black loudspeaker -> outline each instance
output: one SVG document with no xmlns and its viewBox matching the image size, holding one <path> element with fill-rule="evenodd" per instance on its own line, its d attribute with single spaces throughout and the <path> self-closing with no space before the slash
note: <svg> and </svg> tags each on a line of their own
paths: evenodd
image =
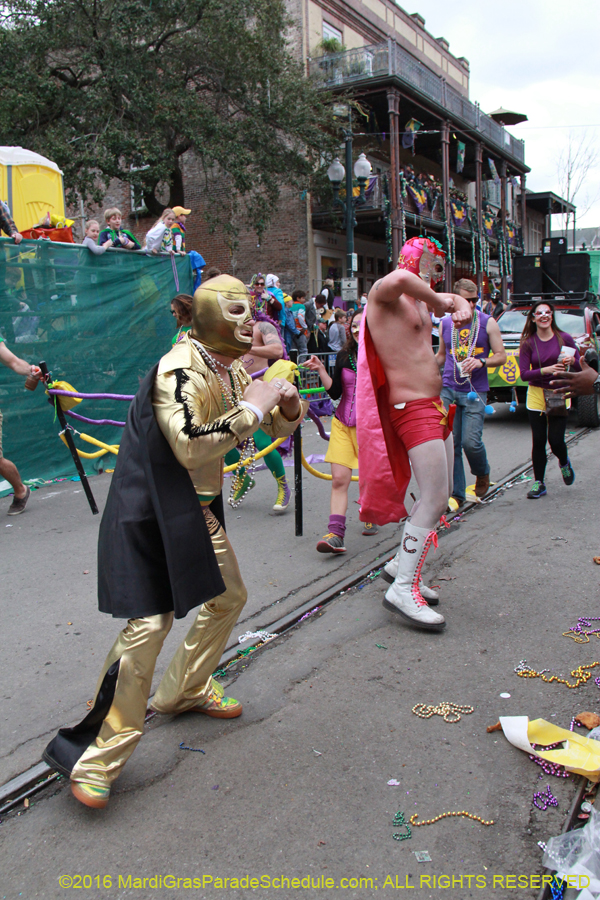
<svg viewBox="0 0 600 900">
<path fill-rule="evenodd" d="M 561 237 L 543 238 L 542 247 L 542 253 L 544 256 L 549 255 L 567 254 L 567 238 Z"/>
<path fill-rule="evenodd" d="M 543 284 L 543 293 L 560 293 L 563 289 L 560 280 L 560 261 L 563 257 L 557 254 L 551 255 L 542 255 Z"/>
<path fill-rule="evenodd" d="M 559 256 L 559 282 L 563 291 L 568 292 L 582 293 L 588 291 L 590 286 L 590 259 L 589 254 L 580 252 Z"/>
<path fill-rule="evenodd" d="M 515 258 L 513 264 L 513 293 L 518 294 L 541 294 L 543 285 L 542 258 L 537 255 L 529 255 Z"/>
</svg>

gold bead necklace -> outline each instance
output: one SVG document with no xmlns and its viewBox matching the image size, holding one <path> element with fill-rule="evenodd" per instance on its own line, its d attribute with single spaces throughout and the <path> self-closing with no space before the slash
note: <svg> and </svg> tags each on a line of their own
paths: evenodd
<svg viewBox="0 0 600 900">
<path fill-rule="evenodd" d="M 435 706 L 422 703 L 417 704 L 412 708 L 412 712 L 420 718 L 428 719 L 435 715 L 442 716 L 445 722 L 450 723 L 455 723 L 461 720 L 461 714 L 470 714 L 474 711 L 474 707 L 470 706 L 462 706 L 449 702 L 444 701 Z"/>
<path fill-rule="evenodd" d="M 482 817 L 470 813 L 466 811 L 461 811 L 451 812 L 450 811 L 441 814 L 434 818 L 421 821 L 421 822 L 416 821 L 419 813 L 415 813 L 409 818 L 410 825 L 417 827 L 430 825 L 446 817 L 464 816 L 480 823 L 486 826 L 490 826 L 495 824 L 494 820 L 485 821 Z"/>
<path fill-rule="evenodd" d="M 564 678 L 556 675 L 547 676 L 549 669 L 544 669 L 538 672 L 526 663 L 526 660 L 521 660 L 514 671 L 519 677 L 528 678 L 534 678 L 539 677 L 546 683 L 556 682 L 564 684 L 571 689 L 577 688 L 583 684 L 587 683 L 592 676 L 591 671 L 586 671 L 600 665 L 599 661 L 584 665 L 580 665 L 571 671 L 570 675 L 576 679 L 575 683 L 571 683 Z"/>
</svg>

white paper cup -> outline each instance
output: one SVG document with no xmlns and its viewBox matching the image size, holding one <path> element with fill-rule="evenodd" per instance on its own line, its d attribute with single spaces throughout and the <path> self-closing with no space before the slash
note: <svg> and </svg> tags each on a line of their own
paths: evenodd
<svg viewBox="0 0 600 900">
<path fill-rule="evenodd" d="M 567 346 L 563 346 L 558 358 L 560 362 L 560 360 L 573 359 L 575 355 L 575 348 Z"/>
</svg>

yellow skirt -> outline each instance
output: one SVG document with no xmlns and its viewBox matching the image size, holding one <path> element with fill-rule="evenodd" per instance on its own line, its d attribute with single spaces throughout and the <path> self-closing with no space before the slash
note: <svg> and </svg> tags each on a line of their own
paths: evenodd
<svg viewBox="0 0 600 900">
<path fill-rule="evenodd" d="M 343 424 L 338 419 L 334 417 L 331 424 L 331 433 L 327 453 L 325 457 L 325 462 L 337 464 L 344 466 L 350 469 L 358 469 L 358 447 L 356 433 L 356 427 L 351 427 Z"/>
<path fill-rule="evenodd" d="M 526 408 L 533 411 L 546 412 L 546 407 L 543 388 L 542 388 L 531 385 L 528 388 L 526 398 Z M 571 405 L 571 400 L 567 397 L 566 402 L 567 409 L 569 409 Z"/>
</svg>

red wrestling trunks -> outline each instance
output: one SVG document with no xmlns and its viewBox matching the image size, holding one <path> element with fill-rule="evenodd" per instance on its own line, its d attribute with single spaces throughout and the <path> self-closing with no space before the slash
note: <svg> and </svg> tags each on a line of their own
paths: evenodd
<svg viewBox="0 0 600 900">
<path fill-rule="evenodd" d="M 394 432 L 408 451 L 414 447 L 433 440 L 446 440 L 452 432 L 452 420 L 454 411 L 451 407 L 450 414 L 445 408 L 439 396 L 406 402 L 401 410 L 391 405 L 389 411 L 390 423 Z"/>
</svg>

